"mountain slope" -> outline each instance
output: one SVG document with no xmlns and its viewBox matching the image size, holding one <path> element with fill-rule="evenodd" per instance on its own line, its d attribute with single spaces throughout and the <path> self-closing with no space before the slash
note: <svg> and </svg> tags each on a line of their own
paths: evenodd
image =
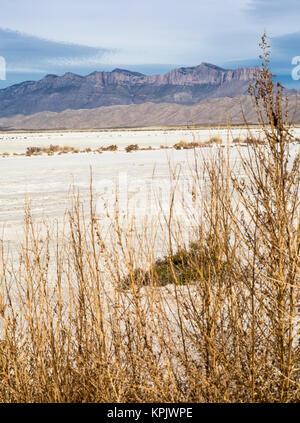
<svg viewBox="0 0 300 423">
<path fill-rule="evenodd" d="M 212 125 L 225 124 L 229 122 L 232 124 L 244 124 L 244 119 L 241 110 L 242 105 L 248 123 L 256 123 L 256 116 L 249 96 L 242 96 L 234 98 L 221 98 L 209 99 L 190 106 L 166 103 L 159 104 L 151 103 L 103 107 L 86 110 L 67 110 L 59 113 L 53 112 L 43 112 L 30 116 L 25 116 L 21 115 L 13 117 L 0 119 L 0 127 L 8 129 L 23 129 L 32 130 L 47 129 L 95 129 L 108 128 L 159 127 L 202 125 Z"/>
<path fill-rule="evenodd" d="M 29 81 L 0 90 L 0 117 L 7 117 L 19 114 L 30 115 L 44 111 L 61 112 L 68 109 L 91 109 L 105 106 L 139 104 L 148 102 L 157 103 L 174 103 L 188 105 L 196 104 L 206 98 L 234 97 L 240 94 L 245 94 L 256 68 L 252 67 L 233 70 L 227 70 L 207 63 L 203 63 L 198 66 L 175 69 L 164 75 L 146 75 L 121 69 L 116 69 L 111 72 L 95 72 L 84 77 L 69 72 L 62 76 L 48 75 L 39 81 Z"/>
</svg>

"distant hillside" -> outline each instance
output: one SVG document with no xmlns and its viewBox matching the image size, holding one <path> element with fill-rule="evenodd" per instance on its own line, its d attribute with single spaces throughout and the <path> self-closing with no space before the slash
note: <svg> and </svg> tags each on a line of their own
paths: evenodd
<svg viewBox="0 0 300 423">
<path fill-rule="evenodd" d="M 51 112 L 43 112 L 30 116 L 18 116 L 0 119 L 0 127 L 9 129 L 69 129 L 114 128 L 142 127 L 157 126 L 187 126 L 206 124 L 226 124 L 228 121 L 233 124 L 239 124 L 244 123 L 241 106 L 245 112 L 248 123 L 256 123 L 256 115 L 252 107 L 249 96 L 240 96 L 242 97 L 231 98 L 209 99 L 192 106 L 164 103 L 161 104 L 147 103 L 136 105 L 110 106 L 86 110 L 68 110 L 59 113 Z"/>
<path fill-rule="evenodd" d="M 96 72 L 84 77 L 69 72 L 62 76 L 48 75 L 39 81 L 29 81 L 0 90 L 0 117 L 7 117 L 19 114 L 30 115 L 44 111 L 61 112 L 67 110 L 91 109 L 108 106 L 119 105 L 129 105 L 147 103 L 172 103 L 186 105 L 192 105 L 209 98 L 234 97 L 241 94 L 246 94 L 250 82 L 256 69 L 255 67 L 227 70 L 207 63 L 203 63 L 198 66 L 175 69 L 166 74 L 147 76 L 143 74 L 120 69 L 116 69 L 111 72 Z M 143 110 L 139 108 L 135 110 Z"/>
</svg>

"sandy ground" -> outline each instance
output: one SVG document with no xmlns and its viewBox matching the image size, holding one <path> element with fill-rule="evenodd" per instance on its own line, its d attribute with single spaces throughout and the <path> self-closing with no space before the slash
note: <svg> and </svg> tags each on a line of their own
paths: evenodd
<svg viewBox="0 0 300 423">
<path fill-rule="evenodd" d="M 73 184 L 78 187 L 83 198 L 87 201 L 89 196 L 90 170 L 92 168 L 94 184 L 97 196 L 103 187 L 103 181 L 115 183 L 116 178 L 127 179 L 127 183 L 133 185 L 138 181 L 141 187 L 143 182 L 152 180 L 154 171 L 155 178 L 160 180 L 161 188 L 167 187 L 169 175 L 169 162 L 181 167 L 186 170 L 193 161 L 194 154 L 192 150 L 172 150 L 140 151 L 129 153 L 124 152 L 124 148 L 130 144 L 137 144 L 141 147 L 166 145 L 170 146 L 181 140 L 188 141 L 205 141 L 213 135 L 221 136 L 225 144 L 228 137 L 228 130 L 203 130 L 191 131 L 178 130 L 172 131 L 75 132 L 63 133 L 0 134 L 0 154 L 6 152 L 12 152 L 24 153 L 28 146 L 41 146 L 46 147 L 51 144 L 68 145 L 81 149 L 89 147 L 96 148 L 113 144 L 118 145 L 120 151 L 115 152 L 70 154 L 49 157 L 46 155 L 33 157 L 0 157 L 0 229 L 5 228 L 5 232 L 0 235 L 4 240 L 12 240 L 19 236 L 24 220 L 24 207 L 26 195 L 30 199 L 34 216 L 38 218 L 48 217 L 61 219 L 69 201 L 68 194 Z M 247 130 L 235 129 L 229 135 L 229 139 L 237 137 L 247 137 Z M 232 146 L 233 160 L 238 158 L 237 148 Z M 220 147 L 216 146 L 212 148 L 200 149 L 204 153 Z M 293 147 L 293 151 L 299 151 L 299 144 Z"/>
<path fill-rule="evenodd" d="M 70 146 L 82 149 L 89 147 L 95 149 L 104 146 L 108 146 L 112 144 L 116 144 L 120 150 L 124 150 L 127 145 L 132 144 L 137 144 L 141 147 L 160 147 L 161 145 L 172 146 L 176 143 L 182 140 L 188 142 L 196 141 L 203 142 L 207 140 L 212 136 L 220 136 L 226 144 L 227 138 L 243 137 L 247 136 L 247 130 L 238 128 L 230 131 L 229 135 L 227 129 L 197 130 L 163 130 L 123 131 L 87 132 L 52 132 L 30 133 L 0 133 L 0 153 L 24 153 L 29 146 L 46 147 L 50 145 Z M 259 130 L 253 128 L 252 132 L 256 135 L 259 134 Z"/>
<path fill-rule="evenodd" d="M 126 180 L 128 191 L 132 194 L 139 188 L 143 189 L 143 185 L 154 180 L 158 181 L 160 189 L 165 193 L 169 188 L 170 162 L 173 168 L 179 166 L 188 174 L 194 158 L 194 150 L 163 150 L 141 151 L 126 153 L 123 149 L 130 144 L 137 144 L 141 147 L 158 147 L 162 145 L 172 146 L 179 141 L 205 141 L 213 135 L 221 136 L 225 145 L 228 138 L 247 137 L 247 130 L 235 129 L 228 135 L 227 130 L 171 131 L 94 132 L 0 134 L 0 154 L 6 152 L 15 153 L 24 153 L 29 146 L 37 146 L 46 147 L 51 144 L 66 145 L 82 149 L 89 147 L 93 149 L 114 144 L 118 145 L 120 151 L 114 152 L 68 154 L 64 155 L 27 157 L 19 156 L 0 157 L 0 239 L 4 239 L 5 244 L 13 246 L 17 240 L 23 239 L 24 215 L 24 209 L 26 198 L 30 199 L 33 215 L 37 220 L 48 219 L 61 222 L 66 208 L 70 203 L 70 197 L 72 190 L 72 186 L 79 188 L 82 200 L 87 206 L 89 201 L 90 169 L 92 169 L 94 189 L 96 199 L 102 195 L 105 184 L 109 186 L 108 181 L 114 184 L 119 177 L 122 181 Z M 239 161 L 239 147 L 233 146 L 229 148 L 232 162 Z M 211 148 L 203 148 L 198 151 L 206 157 L 212 152 L 217 152 L 220 147 L 215 146 Z M 300 144 L 291 146 L 291 156 L 294 157 L 300 149 Z M 145 196 L 141 198 L 143 210 Z M 300 128 L 296 134 L 300 137 Z"/>
</svg>

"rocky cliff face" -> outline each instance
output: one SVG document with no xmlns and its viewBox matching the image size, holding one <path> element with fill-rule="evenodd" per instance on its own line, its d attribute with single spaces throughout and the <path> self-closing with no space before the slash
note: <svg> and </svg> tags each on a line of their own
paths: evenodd
<svg viewBox="0 0 300 423">
<path fill-rule="evenodd" d="M 246 92 L 256 68 L 243 68 L 235 70 L 227 70 L 204 62 L 198 66 L 175 69 L 163 75 L 153 75 L 149 76 L 136 72 L 116 68 L 113 72 L 95 72 L 85 77 L 69 73 L 62 76 L 48 75 L 38 82 L 29 81 L 0 90 L 0 118 L 19 114 L 28 115 L 45 111 L 61 112 L 67 109 L 87 109 L 105 106 L 139 104 L 147 102 L 160 103 L 174 103 L 192 105 L 207 98 L 222 97 L 233 97 Z"/>
<path fill-rule="evenodd" d="M 220 85 L 232 81 L 249 81 L 251 80 L 256 69 L 253 67 L 234 70 L 226 70 L 210 64 L 203 63 L 200 65 L 195 67 L 175 69 L 163 76 L 161 84 L 184 85 L 201 85 L 205 84 Z"/>
</svg>

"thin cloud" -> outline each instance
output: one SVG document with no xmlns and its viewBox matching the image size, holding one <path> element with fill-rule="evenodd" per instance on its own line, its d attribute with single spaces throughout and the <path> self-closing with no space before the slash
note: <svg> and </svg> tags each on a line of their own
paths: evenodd
<svg viewBox="0 0 300 423">
<path fill-rule="evenodd" d="M 107 54 L 114 51 L 103 48 L 99 48 L 76 44 L 52 41 L 8 29 L 0 29 L 0 55 L 4 57 L 7 63 L 8 69 L 17 69 L 23 72 L 30 72 L 34 73 L 40 71 L 51 72 L 61 67 L 70 66 L 77 67 L 97 64 Z"/>
<path fill-rule="evenodd" d="M 274 18 L 275 16 L 280 17 L 293 14 L 295 13 L 295 10 L 299 10 L 299 0 L 286 0 L 284 1 L 280 0 L 252 0 L 248 5 L 248 11 L 257 17 L 257 18 L 264 19 Z"/>
</svg>

